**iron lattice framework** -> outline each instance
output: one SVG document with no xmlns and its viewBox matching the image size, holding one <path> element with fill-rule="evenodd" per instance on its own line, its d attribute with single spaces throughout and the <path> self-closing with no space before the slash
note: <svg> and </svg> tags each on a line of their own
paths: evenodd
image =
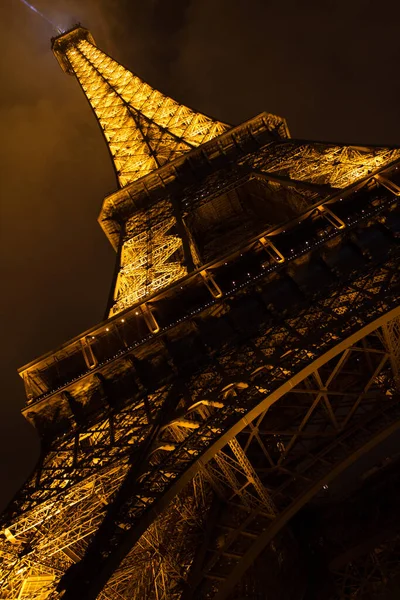
<svg viewBox="0 0 400 600">
<path fill-rule="evenodd" d="M 36 470 L 2 517 L 0 597 L 5 600 L 80 599 L 220 600 L 246 598 L 300 598 L 308 586 L 301 568 L 304 553 L 291 521 L 306 506 L 323 507 L 340 477 L 400 429 L 399 383 L 400 379 L 399 237 L 400 151 L 394 148 L 366 148 L 289 139 L 284 120 L 265 113 L 233 129 L 167 99 L 96 48 L 89 32 L 79 27 L 53 40 L 53 49 L 63 69 L 77 77 L 100 122 L 116 166 L 122 188 L 104 201 L 99 221 L 118 253 L 118 270 L 109 309 L 109 319 L 20 370 L 29 398 L 23 413 L 42 436 L 42 454 Z M 355 539 L 337 534 L 326 569 L 332 585 L 326 598 L 360 599 L 364 589 L 377 591 L 396 578 L 395 568 L 385 568 L 399 544 L 396 533 L 354 551 Z"/>
<path fill-rule="evenodd" d="M 62 52 L 62 64 L 68 64 L 68 70 L 76 76 L 97 117 L 112 156 L 119 184 L 124 186 L 151 172 L 196 147 L 219 135 L 228 128 L 226 125 L 194 111 L 157 91 L 98 49 L 89 33 L 80 28 L 55 41 L 55 52 Z M 123 252 L 125 259 L 122 263 L 116 293 L 117 304 L 112 312 L 118 311 L 133 303 L 151 290 L 155 290 L 182 277 L 183 268 L 179 263 L 167 261 L 179 246 L 179 237 L 166 235 L 165 226 L 150 230 L 147 235 L 140 235 L 129 239 Z M 147 273 L 151 253 L 152 271 Z M 151 244 L 151 251 L 146 250 Z"/>
</svg>

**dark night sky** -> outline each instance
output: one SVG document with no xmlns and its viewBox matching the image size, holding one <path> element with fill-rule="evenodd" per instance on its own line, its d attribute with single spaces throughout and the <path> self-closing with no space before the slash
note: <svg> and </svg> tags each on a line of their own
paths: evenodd
<svg viewBox="0 0 400 600">
<path fill-rule="evenodd" d="M 363 143 L 400 144 L 399 99 L 400 95 L 398 30 L 400 7 L 389 0 L 321 0 L 174 0 L 37 0 L 35 5 L 65 29 L 78 21 L 90 28 L 99 46 L 155 87 L 194 108 L 228 122 L 238 123 L 264 110 L 286 116 L 293 137 Z M 113 269 L 114 254 L 96 220 L 104 196 L 116 189 L 112 166 L 96 122 L 76 82 L 61 71 L 50 50 L 51 28 L 18 0 L 1 1 L 1 79 L 0 114 L 2 142 L 0 167 L 1 207 L 2 307 L 0 457 L 1 504 L 11 496 L 34 466 L 40 447 L 35 433 L 18 414 L 24 402 L 24 390 L 15 369 L 102 320 Z"/>
</svg>

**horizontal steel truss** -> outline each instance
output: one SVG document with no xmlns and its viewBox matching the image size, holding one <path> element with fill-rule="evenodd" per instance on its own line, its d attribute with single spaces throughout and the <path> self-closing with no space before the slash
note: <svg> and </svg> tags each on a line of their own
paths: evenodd
<svg viewBox="0 0 400 600">
<path fill-rule="evenodd" d="M 321 465 L 332 468 L 333 458 L 329 453 L 331 441 L 356 427 L 369 439 L 373 434 L 369 423 L 361 426 L 364 411 L 380 407 L 383 389 L 391 395 L 393 365 L 397 365 L 398 347 L 398 309 L 392 309 L 398 283 L 398 270 L 395 258 L 340 289 L 304 308 L 297 316 L 214 357 L 208 367 L 186 383 L 183 390 L 171 384 L 126 410 L 111 414 L 99 423 L 60 440 L 47 454 L 38 475 L 36 490 L 27 486 L 26 510 L 21 503 L 19 516 L 10 524 L 1 545 L 5 575 L 9 568 L 9 584 L 4 580 L 2 591 L 4 598 L 13 598 L 23 581 L 47 565 L 46 575 L 54 575 L 52 589 L 70 564 L 81 562 L 83 571 L 96 585 L 86 590 L 84 580 L 65 579 L 66 598 L 95 597 L 111 576 L 103 597 L 121 598 L 121 581 L 127 579 L 129 556 L 144 544 L 162 556 L 151 528 L 155 527 L 160 540 L 165 538 L 158 516 L 169 504 L 173 513 L 165 522 L 175 522 L 174 531 L 179 531 L 178 522 L 188 523 L 180 533 L 193 540 L 192 549 L 181 562 L 183 569 L 168 578 L 169 566 L 158 567 L 157 581 L 162 581 L 168 598 L 175 598 L 194 558 L 195 539 L 203 532 L 202 518 L 209 505 L 207 481 L 230 503 L 261 513 L 259 518 L 275 522 L 298 496 L 296 471 L 301 463 L 301 449 L 309 436 L 328 452 L 328 458 L 316 462 L 299 482 L 315 485 L 315 494 L 330 475 L 320 471 Z M 350 348 L 345 362 L 355 361 L 358 353 L 366 359 L 364 372 L 370 376 L 356 396 L 342 396 L 338 413 L 334 384 L 323 370 L 325 364 Z M 258 437 L 266 450 L 263 464 L 285 476 L 281 497 L 267 482 L 268 475 L 262 469 L 254 473 L 254 444 L 262 449 Z M 189 512 L 197 517 L 179 519 L 180 509 L 179 492 L 199 473 L 204 477 L 194 485 L 203 493 L 185 491 L 192 507 Z M 384 429 L 385 421 L 396 422 L 391 406 L 393 396 L 384 395 L 384 413 L 371 423 Z M 290 419 L 274 429 L 268 429 L 266 417 L 273 416 L 275 409 L 284 416 L 289 409 Z M 78 471 L 82 481 L 63 493 L 58 482 L 75 476 Z M 336 446 L 347 458 L 351 449 L 346 439 Z M 240 560 L 235 565 L 234 574 L 245 571 L 240 553 L 231 551 Z M 284 404 L 294 394 L 296 390 L 298 410 Z M 154 567 L 155 555 L 150 552 L 148 575 Z M 224 576 L 228 587 L 236 584 L 231 576 Z M 363 338 L 369 351 L 362 352 Z M 354 434 L 350 439 L 366 442 Z M 253 539 L 257 532 L 242 537 Z M 181 440 L 170 429 L 180 432 Z"/>
<path fill-rule="evenodd" d="M 321 183 L 322 173 L 328 178 L 323 183 L 341 187 L 356 183 L 370 170 L 380 169 L 398 157 L 398 151 L 388 150 L 377 154 L 373 153 L 367 158 L 365 152 L 344 147 L 320 148 L 318 144 L 286 143 L 279 145 L 268 144 L 268 151 L 248 155 L 238 161 L 229 174 L 227 187 L 223 171 L 214 173 L 215 180 L 201 189 L 198 184 L 189 192 L 182 194 L 180 210 L 185 221 L 201 205 L 217 195 L 245 183 L 253 178 L 261 183 L 266 193 L 281 194 L 281 203 L 286 206 L 289 214 L 294 206 L 296 214 L 308 210 L 318 194 L 318 199 L 326 198 L 327 188 Z M 136 213 L 126 227 L 134 232 L 123 242 L 119 272 L 114 293 L 114 304 L 109 314 L 113 316 L 142 300 L 148 298 L 187 275 L 187 266 L 201 263 L 194 238 L 188 232 L 184 233 L 186 226 L 182 223 L 179 234 L 171 232 L 177 220 L 171 216 L 172 206 L 177 201 L 163 199 L 141 213 Z M 328 207 L 321 204 L 317 209 L 326 220 L 337 229 L 343 229 L 347 226 Z M 271 240 L 262 236 L 260 241 L 276 262 L 284 262 L 285 258 L 274 246 Z M 393 194 L 398 194 L 397 186 L 393 183 L 387 188 Z M 186 245 L 185 260 L 183 261 L 184 250 L 183 239 Z M 383 180 L 379 180 L 380 185 L 387 187 Z M 221 241 L 214 240 L 220 247 Z"/>
<path fill-rule="evenodd" d="M 62 350 L 53 352 L 21 369 L 20 373 L 24 380 L 28 399 L 38 401 L 53 394 L 57 390 L 53 387 L 48 388 L 40 373 L 45 373 L 48 366 L 55 362 L 58 368 L 65 357 L 74 352 L 74 347 L 78 343 L 86 364 L 87 369 L 79 374 L 79 379 L 85 378 L 98 364 L 99 360 L 91 345 L 91 340 L 101 337 L 103 332 L 113 332 L 120 338 L 124 339 L 123 332 L 120 328 L 122 323 L 128 322 L 132 319 L 142 318 L 146 325 L 146 332 L 153 334 L 160 332 L 160 327 L 146 301 L 135 307 L 129 313 L 125 312 L 123 319 L 117 321 L 115 317 L 107 322 L 107 328 L 104 323 L 88 331 L 79 339 L 75 339 L 69 344 L 63 346 Z M 256 247 L 261 243 L 267 250 L 270 260 L 267 272 L 278 272 L 282 265 L 282 257 L 287 263 L 295 258 L 305 255 L 313 248 L 313 244 L 307 240 L 301 242 L 295 253 L 291 253 L 285 257 L 277 249 L 275 245 L 280 233 L 284 233 L 283 226 L 266 231 L 260 236 L 250 239 L 247 245 L 237 249 L 245 252 Z M 198 276 L 210 291 L 212 298 L 211 302 L 215 302 L 220 299 L 221 295 L 227 298 L 236 293 L 237 289 L 222 290 L 214 279 L 216 265 L 210 263 L 205 270 L 201 270 L 187 276 L 186 281 L 181 280 L 182 285 L 188 283 L 187 278 L 195 280 Z M 327 204 L 321 203 L 315 204 L 301 216 L 301 220 L 307 221 L 316 210 L 325 217 L 329 215 L 329 222 L 333 219 L 335 231 L 319 241 L 332 241 L 333 237 L 342 235 L 343 231 L 338 218 L 334 216 L 328 206 L 331 201 L 340 199 L 338 194 L 327 200 Z M 393 199 L 389 197 L 382 198 L 378 208 L 371 209 L 367 217 L 378 217 L 383 208 L 388 208 Z M 353 186 L 339 195 L 344 197 L 358 191 L 370 183 L 371 179 L 367 178 L 359 185 Z M 348 232 L 365 222 L 365 215 L 359 220 L 355 219 L 345 227 Z M 230 254 L 226 254 L 221 262 L 230 262 L 234 256 Z M 153 296 L 150 304 L 156 306 L 161 297 Z M 176 322 L 161 325 L 164 329 L 174 326 Z M 68 387 L 72 380 L 67 380 L 63 385 L 64 389 Z M 134 346 L 127 346 L 126 350 L 132 350 Z M 284 227 L 292 226 L 295 222 L 291 222 Z M 180 320 L 191 319 L 187 316 Z M 374 175 L 373 179 L 377 179 L 378 175 Z M 105 359 L 109 361 L 116 357 Z M 385 182 L 387 174 L 385 169 Z M 391 187 L 395 185 L 390 181 Z M 379 181 L 383 179 L 379 175 Z"/>
</svg>

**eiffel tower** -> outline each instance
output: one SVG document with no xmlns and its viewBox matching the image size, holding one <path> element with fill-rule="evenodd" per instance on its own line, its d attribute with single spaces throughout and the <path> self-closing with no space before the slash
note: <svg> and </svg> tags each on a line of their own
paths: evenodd
<svg viewBox="0 0 400 600">
<path fill-rule="evenodd" d="M 400 485 L 395 455 L 386 449 L 400 428 L 400 371 L 399 243 L 400 148 L 358 146 L 291 139 L 284 119 L 266 112 L 234 127 L 187 108 L 153 88 L 98 49 L 90 32 L 79 25 L 52 40 L 53 52 L 65 72 L 76 77 L 95 114 L 107 142 L 120 188 L 104 200 L 98 221 L 117 253 L 116 272 L 104 321 L 19 370 L 28 395 L 23 414 L 38 431 L 43 449 L 36 469 L 10 504 L 1 518 L 0 599 L 122 600 L 357 599 L 398 597 L 400 570 L 400 522 L 396 498 Z"/>
</svg>

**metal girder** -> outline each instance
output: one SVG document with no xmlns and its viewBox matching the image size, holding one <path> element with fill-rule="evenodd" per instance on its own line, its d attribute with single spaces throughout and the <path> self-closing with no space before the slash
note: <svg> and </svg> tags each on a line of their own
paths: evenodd
<svg viewBox="0 0 400 600">
<path fill-rule="evenodd" d="M 389 358 L 389 347 L 371 347 L 371 342 L 381 337 L 384 326 L 373 333 L 345 350 L 334 360 L 314 372 L 303 381 L 303 387 L 297 386 L 278 403 L 294 404 L 300 392 L 300 399 L 308 395 L 308 383 L 320 378 L 321 371 L 325 371 L 326 383 L 324 396 L 332 396 L 332 409 L 327 411 L 319 390 L 313 390 L 309 402 L 310 410 L 302 403 L 300 407 L 306 418 L 297 418 L 297 432 L 293 434 L 269 427 L 267 432 L 262 429 L 267 426 L 270 411 L 263 414 L 240 434 L 243 440 L 247 439 L 246 448 L 250 447 L 249 440 L 255 439 L 255 428 L 261 436 L 263 449 L 268 440 L 273 440 L 280 451 L 280 456 L 274 464 L 259 469 L 259 475 L 269 490 L 270 500 L 275 503 L 277 517 L 261 525 L 256 523 L 257 511 L 243 516 L 241 523 L 232 524 L 231 531 L 222 545 L 211 553 L 203 568 L 203 575 L 198 575 L 197 586 L 193 586 L 193 598 L 214 597 L 207 582 L 207 594 L 201 583 L 201 578 L 219 580 L 219 585 L 214 584 L 213 589 L 220 588 L 215 598 L 228 598 L 231 591 L 264 548 L 286 523 L 314 494 L 318 494 L 335 477 L 363 454 L 395 431 L 400 425 L 396 422 L 374 436 L 378 421 L 383 428 L 390 421 L 387 416 L 371 409 L 371 399 L 363 395 L 364 407 L 360 406 L 360 394 L 353 389 L 368 389 L 385 379 L 386 383 L 380 391 L 380 399 L 384 399 L 394 381 L 394 373 L 383 368 Z M 256 532 L 258 527 L 260 533 L 256 540 L 242 545 L 242 551 L 238 553 L 237 540 L 245 533 Z M 271 476 L 280 471 L 290 477 L 274 490 Z M 310 429 L 307 445 L 298 443 L 298 449 L 294 448 L 295 441 L 307 425 Z M 357 362 L 364 358 L 356 377 L 348 371 L 352 354 Z M 230 573 L 223 572 L 223 564 L 214 572 L 220 558 L 228 555 L 230 562 Z M 391 418 L 395 418 L 399 411 L 397 401 L 387 407 L 393 414 Z M 315 397 L 319 398 L 321 416 L 316 415 Z M 355 441 L 358 435 L 363 443 L 367 437 L 368 442 L 358 448 Z M 329 425 L 331 430 L 327 438 L 319 435 Z M 332 414 L 333 409 L 341 419 L 332 423 Z M 357 410 L 363 415 L 359 422 L 353 418 Z M 290 444 L 281 444 L 275 440 L 290 439 Z M 315 484 L 314 480 L 322 471 L 327 471 Z M 369 354 L 374 355 L 375 363 L 369 364 Z M 341 463 L 338 457 L 347 457 Z M 373 403 L 377 404 L 376 391 Z M 225 517 L 225 524 L 229 523 L 229 518 Z M 317 448 L 316 457 L 312 457 Z"/>
<path fill-rule="evenodd" d="M 302 507 L 307 503 L 327 485 L 352 464 L 365 454 L 384 440 L 400 429 L 400 411 L 397 405 L 395 412 L 397 420 L 384 429 L 380 431 L 366 443 L 358 448 L 351 454 L 347 456 L 344 460 L 337 464 L 320 479 L 313 484 L 309 489 L 298 498 L 275 519 L 269 528 L 260 535 L 243 557 L 240 557 L 231 574 L 223 582 L 219 590 L 213 597 L 217 600 L 226 600 L 243 577 L 246 571 L 274 538 L 277 534 Z M 390 415 L 389 422 L 392 417 Z"/>
<path fill-rule="evenodd" d="M 325 417 L 317 432 L 300 426 L 304 415 L 320 390 L 315 384 L 320 377 L 333 410 L 337 398 L 347 411 L 335 413 L 336 421 L 348 428 L 365 407 L 371 408 L 377 399 L 365 393 L 374 374 L 379 379 L 392 362 L 382 358 L 388 354 L 383 336 L 373 333 L 396 317 L 400 309 L 387 312 L 391 289 L 395 290 L 397 268 L 390 270 L 387 265 L 371 272 L 360 288 L 366 291 L 367 318 L 382 313 L 375 321 L 362 327 L 362 295 L 354 296 L 352 283 L 348 291 L 342 286 L 339 294 L 310 305 L 297 318 L 301 324 L 301 336 L 295 320 L 290 319 L 290 329 L 264 329 L 259 337 L 219 356 L 217 371 L 211 364 L 186 387 L 192 391 L 189 403 L 179 394 L 174 402 L 180 409 L 166 421 L 151 455 L 143 489 L 132 495 L 115 523 L 117 537 L 130 538 L 132 515 L 140 510 L 140 527 L 145 531 L 175 498 L 200 468 L 201 473 L 209 462 L 212 474 L 213 457 L 230 441 L 236 437 L 262 484 L 270 495 L 263 470 L 253 463 L 254 442 L 258 445 L 265 465 L 273 469 L 284 450 L 285 442 L 283 435 L 289 422 L 267 423 L 275 405 L 280 411 L 279 399 L 286 398 L 281 410 L 283 416 L 291 405 L 290 394 L 296 393 L 303 416 L 291 409 L 297 427 L 289 432 L 290 439 L 297 435 L 289 457 L 280 467 L 288 488 L 298 476 L 305 483 L 311 476 L 307 473 L 299 473 L 290 457 L 300 460 L 304 438 L 329 442 L 337 432 L 321 395 L 320 408 L 313 412 L 313 418 Z M 134 455 L 132 451 L 143 443 L 149 433 L 149 405 L 153 418 L 165 407 L 167 395 L 173 391 L 166 386 L 149 396 L 147 403 L 141 398 L 125 409 L 110 412 L 105 420 L 60 441 L 44 457 L 40 475 L 35 477 L 29 502 L 36 501 L 35 510 L 30 514 L 15 506 L 13 535 L 20 544 L 4 541 L 2 545 L 12 572 L 12 565 L 18 563 L 23 574 L 15 575 L 17 581 L 31 573 L 37 555 L 28 552 L 23 559 L 17 557 L 30 543 L 35 550 L 38 536 L 36 510 L 48 512 L 44 522 L 47 547 L 53 545 L 55 559 L 63 564 L 60 573 L 74 561 L 63 552 L 65 531 L 77 532 L 70 550 L 83 557 L 94 535 L 85 535 L 93 523 L 99 523 L 112 505 L 119 479 L 123 480 Z M 83 493 L 91 475 L 95 483 L 94 490 L 87 501 L 89 507 L 98 496 L 96 511 L 82 519 L 85 504 L 70 504 L 61 484 L 80 475 L 71 493 Z M 356 359 L 362 355 L 363 386 L 347 396 L 342 389 L 325 383 L 335 384 L 335 379 L 324 372 L 324 365 L 342 355 L 332 368 L 336 373 L 342 369 L 345 377 L 360 382 Z M 190 538 L 189 531 L 196 531 L 195 540 L 201 538 L 201 515 L 206 513 L 207 501 L 202 499 L 193 519 L 185 519 L 189 529 L 182 528 L 182 539 Z M 231 460 L 235 457 L 229 448 L 231 464 L 248 492 L 252 485 L 248 467 L 239 469 Z M 346 321 L 337 318 L 335 306 L 343 306 L 345 300 L 349 312 L 354 301 L 357 311 Z M 130 568 L 111 566 L 119 582 L 126 581 L 125 573 L 129 571 L 132 582 L 135 560 L 129 561 Z M 322 314 L 331 319 L 331 328 L 315 337 L 315 328 Z M 24 536 L 25 524 L 18 535 L 19 516 L 32 521 L 32 535 Z M 382 300 L 375 300 L 372 313 L 369 289 L 379 293 L 380 285 L 385 291 Z M 274 343 L 279 350 L 275 366 L 269 350 Z M 166 522 L 176 523 L 180 508 L 172 509 L 172 516 Z M 346 416 L 361 396 L 351 420 L 346 422 Z M 187 553 L 186 560 L 180 562 L 189 568 L 192 554 Z M 99 473 L 109 474 L 114 490 Z M 258 499 L 258 514 L 263 503 L 258 493 L 250 494 Z M 66 519 L 60 519 L 61 507 L 66 505 Z M 157 509 L 146 512 L 142 509 L 156 504 Z M 119 471 L 116 475 L 110 470 L 117 462 Z M 112 429 L 116 446 L 110 444 Z M 243 493 L 234 500 L 240 504 Z M 167 451 L 160 449 L 167 444 L 171 449 Z M 106 544 L 112 542 L 107 533 Z M 196 496 L 188 492 L 187 499 Z M 171 440 L 171 426 L 175 433 Z M 318 464 L 325 464 L 323 456 Z M 262 511 L 269 515 L 269 507 Z M 196 427 L 187 427 L 191 421 Z M 138 541 L 141 534 L 136 528 Z M 258 354 L 252 349 L 258 346 Z M 186 465 L 183 477 L 181 469 Z"/>
<path fill-rule="evenodd" d="M 266 406 L 270 406 L 286 393 L 296 386 L 318 368 L 322 367 L 328 360 L 332 360 L 337 355 L 351 347 L 355 343 L 375 331 L 384 323 L 394 317 L 397 313 L 399 309 L 395 309 L 392 313 L 386 315 L 372 325 L 361 330 L 346 340 L 346 342 L 338 345 L 322 358 L 314 362 L 313 366 L 301 372 L 291 380 L 282 386 L 277 395 L 260 402 L 254 410 L 250 412 L 248 416 L 231 429 L 229 433 L 227 431 L 214 446 L 208 449 L 203 456 L 200 464 L 206 464 L 218 451 L 228 441 L 230 436 L 235 436 L 243 429 L 259 414 L 265 411 Z M 178 489 L 170 488 L 168 492 L 163 497 L 161 501 L 168 501 L 168 496 L 174 496 L 178 490 L 183 488 L 185 484 L 196 470 L 191 467 L 184 477 L 181 477 Z M 248 393 L 249 389 L 244 385 L 242 386 L 242 394 Z M 354 397 L 348 408 L 351 411 L 354 404 Z M 198 438 L 199 429 L 194 430 L 200 443 L 201 438 Z M 169 453 L 172 457 L 178 449 Z M 321 457 L 322 465 L 327 460 Z M 377 355 L 381 361 L 381 355 L 378 353 Z M 162 472 L 166 475 L 165 467 Z M 294 481 L 291 476 L 290 481 Z M 182 450 L 185 448 L 181 446 Z"/>
<path fill-rule="evenodd" d="M 175 224 L 175 219 L 170 219 L 160 225 L 153 227 L 148 227 L 146 231 L 138 235 L 131 237 L 123 244 L 120 264 L 120 268 L 114 293 L 114 303 L 110 312 L 110 317 L 135 304 L 147 295 L 154 293 L 186 275 L 187 271 L 179 261 L 170 259 L 182 246 L 182 240 L 175 234 L 167 233 Z"/>
<path fill-rule="evenodd" d="M 277 143 L 273 153 L 266 148 L 258 152 L 254 159 L 254 167 L 263 172 L 286 175 L 292 180 L 305 181 L 312 183 L 324 183 L 336 188 L 344 188 L 365 176 L 370 168 L 375 169 L 381 164 L 385 164 L 387 159 L 394 160 L 397 154 L 390 153 L 390 157 L 386 152 L 371 153 L 367 148 L 362 149 L 350 146 L 318 143 L 298 142 L 288 140 L 283 143 Z"/>
<path fill-rule="evenodd" d="M 239 491 L 237 484 L 232 484 L 232 489 L 236 490 L 236 498 L 239 503 L 242 502 L 244 510 L 242 520 L 240 525 L 228 527 L 229 531 L 225 537 L 223 543 L 219 542 L 218 546 L 214 551 L 206 566 L 206 570 L 203 575 L 197 574 L 197 585 L 199 582 L 199 577 L 205 577 L 208 582 L 212 582 L 214 586 L 218 584 L 223 585 L 226 578 L 220 574 L 213 572 L 212 569 L 221 557 L 234 562 L 233 574 L 237 573 L 237 561 L 244 560 L 237 551 L 237 547 L 232 550 L 232 545 L 237 541 L 238 537 L 245 537 L 255 545 L 259 541 L 257 535 L 246 529 L 257 521 L 264 512 L 272 526 L 270 527 L 281 527 L 292 514 L 302 506 L 304 502 L 308 501 L 313 493 L 318 493 L 329 480 L 338 474 L 359 456 L 381 441 L 386 436 L 390 435 L 398 426 L 398 422 L 388 428 L 384 431 L 379 433 L 365 444 L 353 452 L 357 431 L 357 427 L 346 427 L 349 421 L 341 414 L 343 424 L 339 436 L 325 448 L 325 458 L 320 451 L 316 461 L 322 462 L 328 469 L 332 467 L 332 459 L 329 458 L 328 454 L 334 452 L 338 448 L 347 458 L 330 471 L 318 482 L 313 487 L 311 491 L 297 499 L 295 503 L 289 507 L 289 517 L 288 512 L 284 512 L 277 515 L 277 518 L 271 521 L 271 510 L 270 512 L 271 501 L 268 497 L 264 505 L 260 505 L 256 508 L 252 508 L 248 503 L 248 499 L 245 494 L 245 486 Z M 382 354 L 388 358 L 388 353 L 384 347 L 380 349 L 366 344 L 366 340 L 370 341 L 379 338 L 381 334 L 379 328 L 367 337 L 357 341 L 355 345 L 351 346 L 343 351 L 339 358 L 330 368 L 330 373 L 327 378 L 331 383 L 340 376 L 340 370 L 344 371 L 343 377 L 347 384 L 348 373 L 345 368 L 349 362 L 351 354 L 357 357 L 355 360 L 359 360 L 358 356 L 362 353 L 365 359 L 362 364 L 362 371 L 363 377 L 352 384 L 362 384 L 365 389 L 365 381 L 370 388 L 371 386 L 371 373 L 373 373 L 375 380 L 382 376 L 383 366 L 377 370 L 373 364 L 368 365 L 369 359 L 368 355 L 373 354 L 378 362 L 378 364 L 382 364 Z M 367 418 L 360 422 L 358 435 L 361 435 L 361 441 L 373 434 L 378 422 L 384 425 L 387 420 L 387 415 L 373 413 L 369 415 L 367 410 Z M 351 403 L 344 403 L 347 411 L 353 411 L 354 401 L 360 394 L 350 392 L 348 386 L 344 391 L 340 392 L 336 389 L 331 389 L 327 388 L 327 395 L 333 393 L 336 406 L 338 403 L 338 395 L 351 396 Z M 227 450 L 218 452 L 205 468 L 207 472 L 212 464 L 220 467 L 225 478 L 225 481 L 229 481 L 229 477 L 226 477 L 226 469 L 230 462 L 221 465 L 221 459 L 217 459 Z M 258 477 L 256 470 L 251 466 L 248 458 L 246 457 L 247 466 L 241 470 L 251 479 L 250 473 L 254 476 Z M 256 420 L 258 429 L 261 432 L 262 420 L 269 415 L 265 412 Z M 237 512 L 238 505 L 232 505 L 228 499 L 224 515 L 233 507 L 233 510 Z M 292 480 L 301 479 L 302 473 L 297 469 L 292 475 Z M 293 395 L 306 390 L 307 394 L 307 387 L 303 388 L 295 387 L 292 392 Z M 245 435 L 254 437 L 254 427 L 251 423 L 252 427 L 247 427 L 242 434 L 248 429 L 250 433 Z M 320 372 L 323 367 L 319 367 L 320 370 L 315 372 L 308 376 L 309 381 L 315 379 L 315 375 Z M 308 487 L 312 478 L 309 477 L 303 477 L 304 484 Z M 250 553 L 254 551 L 254 547 L 252 544 L 249 551 L 250 555 L 249 562 L 253 562 L 254 556 Z M 276 433 L 269 431 L 268 435 L 272 437 L 280 434 L 278 429 Z M 278 494 L 278 497 L 281 502 L 282 489 L 274 491 Z M 334 408 L 341 412 L 343 403 L 340 401 L 340 405 Z M 183 434 L 179 435 L 176 432 L 175 439 L 183 439 Z M 351 438 L 350 446 L 346 448 L 346 439 Z M 370 407 L 371 400 L 364 399 L 366 404 Z M 314 431 L 313 437 L 318 439 L 318 432 Z M 185 598 L 192 597 L 191 593 L 186 592 Z M 265 478 L 265 469 L 261 469 L 260 472 Z M 331 417 L 328 413 L 326 421 L 328 423 Z M 228 442 L 227 448 L 232 447 L 232 442 Z M 371 424 L 368 425 L 369 421 L 373 421 L 373 426 L 371 430 Z M 215 475 L 215 467 L 213 467 L 211 472 Z M 238 440 L 233 439 L 234 447 Z M 206 475 L 201 470 L 201 474 L 207 479 Z M 217 528 L 221 529 L 221 523 L 219 522 Z M 196 578 L 192 585 L 196 587 Z M 393 407 L 393 403 L 388 409 L 390 411 Z M 224 527 L 227 528 L 226 522 L 224 519 Z M 337 457 L 334 453 L 333 458 L 337 460 Z M 385 372 L 385 378 L 389 374 Z M 354 378 L 354 373 L 350 375 Z M 172 425 L 175 429 L 177 425 Z M 283 469 L 286 473 L 288 469 Z M 397 411 L 397 405 L 394 406 Z"/>
<path fill-rule="evenodd" d="M 337 597 L 341 600 L 370 600 L 377 598 L 384 600 L 394 600 L 399 597 L 400 583 L 400 536 L 396 534 L 385 540 L 376 540 L 376 544 L 370 552 L 353 555 L 342 567 L 333 565 L 332 569 L 337 588 Z"/>
<path fill-rule="evenodd" d="M 382 328 L 383 332 L 384 339 L 387 346 L 389 352 L 392 369 L 394 374 L 397 387 L 400 387 L 400 319 L 394 319 Z"/>
</svg>

